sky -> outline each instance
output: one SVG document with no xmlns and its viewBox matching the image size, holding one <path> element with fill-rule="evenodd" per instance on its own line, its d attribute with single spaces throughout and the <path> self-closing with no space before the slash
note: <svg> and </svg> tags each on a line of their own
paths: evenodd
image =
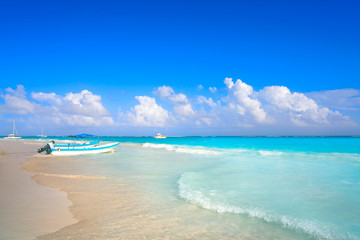
<svg viewBox="0 0 360 240">
<path fill-rule="evenodd" d="M 19 135 L 39 135 L 43 127 L 46 135 L 63 135 L 83 133 L 118 136 L 151 136 L 159 132 L 171 136 L 235 136 L 322 135 L 360 135 L 360 17 L 358 13 L 360 5 L 357 1 L 258 1 L 121 1 L 14 1 L 0 2 L 0 135 L 4 136 L 12 132 L 12 121 L 15 120 Z"/>
</svg>

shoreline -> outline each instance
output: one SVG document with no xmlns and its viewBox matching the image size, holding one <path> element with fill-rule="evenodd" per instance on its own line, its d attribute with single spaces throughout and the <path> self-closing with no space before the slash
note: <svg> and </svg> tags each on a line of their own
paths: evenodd
<svg viewBox="0 0 360 240">
<path fill-rule="evenodd" d="M 17 215 L 8 215 L 14 220 L 7 233 L 5 227 L 0 229 L 0 236 L 10 239 L 37 239 L 42 240 L 53 239 L 112 239 L 127 238 L 135 239 L 147 237 L 158 237 L 158 233 L 163 232 L 166 228 L 156 214 L 149 212 L 151 201 L 135 188 L 127 183 L 124 178 L 104 176 L 94 173 L 92 169 L 83 167 L 97 163 L 82 156 L 69 157 L 53 156 L 36 154 L 36 149 L 44 144 L 27 139 L 19 141 L 0 140 L 0 150 L 1 156 L 10 156 L 9 147 L 19 149 L 21 159 L 17 162 L 16 169 L 18 173 L 26 176 L 24 181 L 18 182 L 23 185 L 25 180 L 37 190 L 35 196 L 44 199 L 42 204 L 56 209 L 47 209 L 42 212 L 35 212 L 39 215 L 32 214 L 24 221 L 22 217 Z M 19 189 L 22 195 L 16 197 L 28 203 L 32 203 L 37 201 L 29 201 L 26 194 Z M 22 208 L 21 213 L 36 210 L 30 205 Z M 10 204 L 2 204 L 0 207 L 4 208 L 13 209 L 17 207 Z M 23 235 L 16 235 L 20 228 L 26 228 Z M 50 192 L 51 194 L 43 193 L 42 191 Z M 103 156 L 114 156 L 104 154 Z"/>
<path fill-rule="evenodd" d="M 68 225 L 77 223 L 73 216 L 69 211 L 69 208 L 72 204 L 67 197 L 66 193 L 55 189 L 49 188 L 36 182 L 33 173 L 23 170 L 23 165 L 32 157 L 36 154 L 36 148 L 43 144 L 27 140 L 23 141 L 15 140 L 1 140 L 0 143 L 0 205 L 1 214 L 0 223 L 0 235 L 6 239 L 37 239 L 41 236 L 47 234 L 57 231 Z"/>
<path fill-rule="evenodd" d="M 89 163 L 89 160 L 80 156 L 69 157 L 41 155 L 28 159 L 22 166 L 23 170 L 35 174 L 32 178 L 37 184 L 61 191 L 66 193 L 68 198 L 72 204 L 68 209 L 77 221 L 77 222 L 66 226 L 56 231 L 41 236 L 37 239 L 43 240 L 50 239 L 108 239 L 115 235 L 117 240 L 125 229 L 131 229 L 132 238 L 139 238 L 138 234 L 133 228 L 132 223 L 137 222 L 142 225 L 146 226 L 148 219 L 140 214 L 142 210 L 137 207 L 142 205 L 141 198 L 132 187 L 125 183 L 123 179 L 99 175 L 95 174 L 87 169 L 83 168 L 84 164 Z M 112 225 L 113 219 L 120 216 L 113 214 L 120 209 L 124 217 L 119 225 Z M 121 232 L 118 232 L 120 227 Z"/>
<path fill-rule="evenodd" d="M 228 205 L 214 205 L 221 207 L 220 211 L 204 206 L 190 198 L 185 198 L 180 194 L 183 190 L 181 177 L 185 174 L 190 174 L 187 183 L 188 189 L 186 194 L 197 197 L 191 187 L 192 176 L 212 176 L 214 173 L 212 169 L 217 166 L 221 158 L 211 155 L 201 155 L 147 148 L 137 144 L 121 144 L 121 150 L 114 153 L 72 156 L 55 156 L 38 154 L 34 155 L 38 146 L 43 143 L 25 140 L 26 142 L 8 143 L 21 149 L 23 160 L 18 163 L 17 170 L 21 163 L 21 171 L 37 188 L 44 186 L 47 190 L 58 193 L 56 201 L 65 199 L 70 204 L 57 210 L 71 216 L 73 221 L 51 231 L 46 227 L 47 233 L 37 235 L 39 240 L 86 239 L 213 239 L 307 239 L 316 239 L 318 235 L 282 226 L 278 223 L 268 223 L 261 218 L 244 212 L 221 211 Z M 250 163 L 257 155 L 247 155 Z M 238 160 L 231 158 L 226 158 L 231 164 Z M 30 238 L 8 237 L 5 239 L 28 239 Z M 211 167 L 202 174 L 204 166 Z M 53 215 L 49 209 L 46 215 Z M 227 173 L 233 170 L 225 168 Z M 23 197 L 23 201 L 32 202 Z M 23 228 L 16 222 L 16 227 Z M 272 160 L 271 156 L 263 157 Z M 12 232 L 20 231 L 13 228 Z M 31 150 L 28 154 L 26 149 Z M 3 237 L 1 230 L 0 236 Z"/>
</svg>

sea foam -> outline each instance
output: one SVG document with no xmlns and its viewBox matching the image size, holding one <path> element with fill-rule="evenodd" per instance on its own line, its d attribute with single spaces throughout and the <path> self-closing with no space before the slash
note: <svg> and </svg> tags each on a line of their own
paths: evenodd
<svg viewBox="0 0 360 240">
<path fill-rule="evenodd" d="M 282 152 L 276 151 L 271 151 L 259 150 L 258 153 L 263 156 L 278 156 L 283 154 Z"/>
<path fill-rule="evenodd" d="M 203 208 L 221 213 L 243 214 L 252 217 L 260 219 L 269 223 L 273 223 L 280 224 L 282 227 L 304 232 L 313 236 L 319 239 L 357 239 L 357 237 L 349 233 L 340 233 L 335 230 L 333 226 L 328 226 L 327 224 L 312 220 L 302 219 L 278 214 L 262 209 L 259 207 L 247 207 L 235 206 L 228 204 L 226 200 L 216 200 L 211 198 L 214 194 L 214 189 L 208 192 L 204 192 L 194 187 L 187 183 L 187 179 L 196 179 L 196 173 L 192 172 L 182 173 L 178 181 L 179 196 L 189 202 L 198 205 Z"/>
<path fill-rule="evenodd" d="M 202 147 L 194 147 L 184 146 L 180 146 L 165 144 L 158 144 L 148 143 L 144 143 L 142 146 L 146 148 L 164 149 L 168 151 L 172 151 L 182 153 L 196 154 L 205 155 L 218 155 L 222 153 L 219 151 L 209 149 Z"/>
</svg>

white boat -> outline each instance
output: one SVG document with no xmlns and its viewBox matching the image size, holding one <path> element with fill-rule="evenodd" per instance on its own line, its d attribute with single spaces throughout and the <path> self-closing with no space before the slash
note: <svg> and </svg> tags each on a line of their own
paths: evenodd
<svg viewBox="0 0 360 240">
<path fill-rule="evenodd" d="M 54 145 L 54 148 L 76 148 L 91 147 L 99 145 L 100 141 L 98 140 L 94 140 L 96 141 L 90 141 L 78 142 L 80 141 L 69 142 L 66 144 L 55 144 L 53 141 Z"/>
<path fill-rule="evenodd" d="M 13 120 L 13 133 L 8 135 L 9 136 L 4 138 L 7 139 L 18 139 L 22 137 L 16 136 L 17 135 L 18 135 L 17 130 L 15 124 L 15 120 Z M 16 135 L 15 134 L 16 132 Z"/>
<path fill-rule="evenodd" d="M 104 144 L 100 144 L 100 140 L 90 141 L 73 141 L 66 144 L 55 144 L 55 140 L 51 140 L 48 144 L 38 150 L 38 154 L 44 151 L 48 154 L 55 155 L 69 155 L 92 154 L 109 152 L 113 152 L 116 146 L 118 146 L 119 142 L 110 143 Z M 69 136 L 75 139 L 89 137 L 94 137 L 93 135 L 85 134 L 79 134 L 81 135 Z"/>
<path fill-rule="evenodd" d="M 115 147 L 119 145 L 119 142 L 114 142 L 116 143 L 111 143 L 93 146 L 73 147 L 74 148 L 68 147 L 70 148 L 64 147 L 55 147 L 50 144 L 49 143 L 50 149 L 47 154 L 62 156 L 76 155 L 87 154 L 105 153 L 110 152 L 114 152 L 115 148 Z"/>
<path fill-rule="evenodd" d="M 163 139 L 167 138 L 167 136 L 160 134 L 162 133 L 157 133 L 154 137 L 154 138 L 159 139 Z"/>
<path fill-rule="evenodd" d="M 42 131 L 41 135 L 38 135 L 38 137 L 42 138 L 46 138 L 47 136 L 43 134 L 43 129 L 42 127 Z"/>
</svg>

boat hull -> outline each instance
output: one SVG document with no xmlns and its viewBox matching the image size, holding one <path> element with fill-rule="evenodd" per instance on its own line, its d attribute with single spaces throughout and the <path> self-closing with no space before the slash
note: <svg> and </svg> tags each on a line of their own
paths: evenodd
<svg viewBox="0 0 360 240">
<path fill-rule="evenodd" d="M 4 137 L 4 139 L 20 139 L 22 137 Z"/>
<path fill-rule="evenodd" d="M 86 154 L 92 154 L 103 153 L 114 152 L 115 149 L 114 148 L 119 145 L 119 142 L 115 143 L 111 143 L 109 144 L 101 145 L 94 147 L 88 147 L 78 148 L 80 147 L 74 148 L 53 148 L 49 154 L 59 156 L 81 155 Z"/>
<path fill-rule="evenodd" d="M 63 149 L 67 148 L 71 149 L 72 148 L 77 148 L 92 147 L 96 147 L 94 146 L 99 145 L 100 141 L 99 140 L 97 141 L 90 142 L 79 144 L 70 144 L 72 143 L 66 144 L 56 144 L 55 143 L 54 148 L 59 148 Z"/>
</svg>

